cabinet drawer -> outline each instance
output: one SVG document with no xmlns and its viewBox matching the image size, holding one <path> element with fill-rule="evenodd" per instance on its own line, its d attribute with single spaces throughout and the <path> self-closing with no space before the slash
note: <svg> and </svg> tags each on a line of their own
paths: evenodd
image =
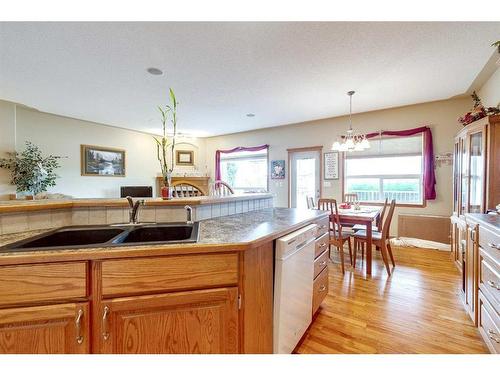
<svg viewBox="0 0 500 375">
<path fill-rule="evenodd" d="M 497 312 L 500 312 L 500 265 L 494 261 L 495 260 L 488 255 L 482 248 L 480 251 L 480 266 L 479 283 L 479 287 L 489 298 L 489 300 L 493 307 Z"/>
<path fill-rule="evenodd" d="M 211 254 L 140 258 L 103 261 L 102 266 L 102 296 L 135 295 L 156 292 L 204 288 L 218 286 L 236 285 L 238 281 L 238 254 Z"/>
<path fill-rule="evenodd" d="M 325 250 L 322 254 L 315 259 L 314 264 L 314 278 L 316 278 L 327 266 L 329 250 Z"/>
<path fill-rule="evenodd" d="M 328 266 L 315 278 L 313 285 L 313 292 L 312 311 L 313 315 L 315 313 L 324 299 L 328 293 Z"/>
<path fill-rule="evenodd" d="M 500 320 L 499 316 L 492 308 L 481 292 L 479 292 L 479 330 L 484 339 L 486 344 L 492 353 L 500 353 Z"/>
<path fill-rule="evenodd" d="M 51 301 L 59 301 L 86 297 L 87 293 L 87 269 L 86 262 L 73 262 L 69 263 L 58 263 L 29 265 L 7 266 L 0 267 L 0 305 L 10 305 L 32 303 Z"/>
<path fill-rule="evenodd" d="M 480 226 L 479 227 L 479 244 L 483 249 L 486 252 L 498 263 L 500 263 L 500 238 L 492 232 Z"/>
<path fill-rule="evenodd" d="M 317 233 L 316 237 L 318 238 L 320 237 L 329 231 L 329 217 L 325 217 L 316 221 L 317 226 L 319 227 L 317 229 Z"/>
<path fill-rule="evenodd" d="M 315 258 L 316 258 L 320 255 L 326 250 L 328 249 L 329 245 L 329 235 L 330 234 L 326 233 L 321 236 L 321 237 L 316 239 L 315 244 Z"/>
</svg>

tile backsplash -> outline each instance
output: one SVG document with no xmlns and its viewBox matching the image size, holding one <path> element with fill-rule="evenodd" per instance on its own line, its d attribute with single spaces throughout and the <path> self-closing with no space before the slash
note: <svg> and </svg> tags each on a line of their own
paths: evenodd
<svg viewBox="0 0 500 375">
<path fill-rule="evenodd" d="M 101 208 L 90 208 L 56 209 L 17 213 L 8 213 L 0 214 L 0 235 L 34 230 L 45 229 L 74 225 L 92 225 L 124 223 L 128 222 L 128 208 L 105 207 Z M 273 207 L 273 198 L 258 199 L 237 201 L 193 206 L 193 220 L 197 221 L 251 211 L 269 207 Z M 147 222 L 174 222 L 186 220 L 186 212 L 184 207 L 146 207 L 140 208 L 138 221 Z"/>
</svg>

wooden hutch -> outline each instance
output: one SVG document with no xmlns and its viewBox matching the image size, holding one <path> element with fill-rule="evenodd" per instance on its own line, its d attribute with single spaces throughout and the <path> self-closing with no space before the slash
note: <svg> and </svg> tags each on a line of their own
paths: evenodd
<svg viewBox="0 0 500 375">
<path fill-rule="evenodd" d="M 478 286 L 478 249 L 470 244 L 475 241 L 473 237 L 477 231 L 474 223 L 467 219 L 466 214 L 477 213 L 485 213 L 487 209 L 494 209 L 496 205 L 500 204 L 500 115 L 493 115 L 476 121 L 464 127 L 455 137 L 453 173 L 453 214 L 451 218 L 451 236 L 452 256 L 455 263 L 462 274 L 462 296 L 465 307 L 475 324 L 477 324 Z"/>
</svg>

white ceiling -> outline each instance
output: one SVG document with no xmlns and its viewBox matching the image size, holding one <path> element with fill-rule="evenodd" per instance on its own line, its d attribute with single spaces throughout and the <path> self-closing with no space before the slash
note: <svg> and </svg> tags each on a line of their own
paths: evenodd
<svg viewBox="0 0 500 375">
<path fill-rule="evenodd" d="M 449 98 L 464 93 L 493 53 L 491 43 L 500 37 L 500 23 L 468 22 L 445 23 L 325 22 L 174 23 L 5 23 L 0 23 L 0 98 L 30 106 L 42 111 L 127 128 L 151 132 L 161 129 L 156 106 L 167 102 L 168 87 L 173 87 L 179 100 L 179 127 L 182 132 L 198 135 L 216 135 L 342 115 L 348 112 L 347 90 L 357 90 L 353 100 L 353 111 L 360 112 Z M 163 76 L 152 76 L 145 71 L 149 67 L 156 67 L 165 71 Z M 256 113 L 254 118 L 245 117 L 246 113 Z"/>
</svg>

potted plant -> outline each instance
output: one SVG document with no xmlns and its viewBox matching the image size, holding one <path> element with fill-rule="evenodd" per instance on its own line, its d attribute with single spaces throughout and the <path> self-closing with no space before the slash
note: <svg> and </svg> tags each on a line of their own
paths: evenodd
<svg viewBox="0 0 500 375">
<path fill-rule="evenodd" d="M 16 192 L 27 192 L 32 194 L 34 199 L 37 194 L 47 191 L 48 188 L 56 185 L 56 178 L 58 177 L 54 170 L 60 167 L 59 160 L 63 157 L 51 155 L 44 157 L 39 147 L 30 142 L 26 142 L 26 148 L 21 153 L 15 152 L 9 152 L 7 158 L 0 158 L 0 168 L 8 169 L 11 174 L 11 184 L 16 186 Z"/>
<path fill-rule="evenodd" d="M 157 157 L 160 164 L 163 181 L 163 185 L 161 189 L 161 195 L 163 199 L 171 199 L 171 182 L 174 165 L 174 153 L 177 131 L 177 101 L 174 92 L 171 87 L 169 90 L 169 97 L 170 103 L 163 108 L 160 105 L 158 108 L 161 114 L 162 130 L 162 137 L 153 137 L 156 143 L 157 149 Z M 171 141 L 170 143 L 167 135 L 167 125 L 169 121 L 172 125 L 173 129 Z M 167 155 L 170 150 L 170 166 L 168 163 Z"/>
</svg>

